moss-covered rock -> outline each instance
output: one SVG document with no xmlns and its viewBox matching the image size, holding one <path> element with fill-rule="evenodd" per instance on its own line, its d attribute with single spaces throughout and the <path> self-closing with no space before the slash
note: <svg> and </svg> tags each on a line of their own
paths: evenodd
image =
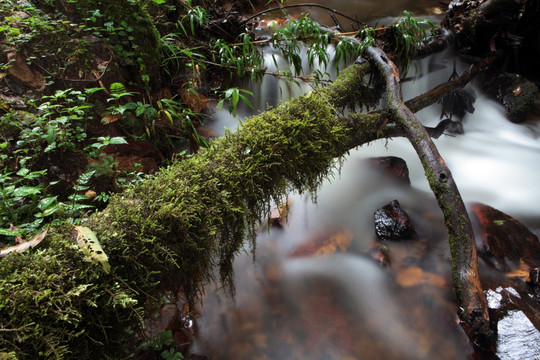
<svg viewBox="0 0 540 360">
<path fill-rule="evenodd" d="M 505 109 L 509 118 L 512 122 L 519 123 L 525 121 L 527 116 L 532 109 L 538 93 L 538 89 L 536 85 L 518 74 L 502 74 L 493 79 L 486 81 L 484 85 L 488 94 L 496 99 Z"/>
</svg>

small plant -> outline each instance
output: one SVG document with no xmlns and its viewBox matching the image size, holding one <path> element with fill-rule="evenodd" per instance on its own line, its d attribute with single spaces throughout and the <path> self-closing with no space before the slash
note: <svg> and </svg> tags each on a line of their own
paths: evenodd
<svg viewBox="0 0 540 360">
<path fill-rule="evenodd" d="M 229 104 L 228 109 L 230 113 L 234 116 L 236 116 L 237 109 L 240 99 L 244 101 L 251 109 L 253 106 L 249 100 L 244 94 L 248 95 L 253 96 L 253 93 L 247 90 L 235 88 L 230 88 L 225 91 L 222 99 L 218 103 L 216 108 L 221 109 L 227 100 Z"/>
<path fill-rule="evenodd" d="M 191 36 L 195 35 L 196 28 L 201 27 L 209 23 L 208 15 L 205 9 L 200 6 L 192 6 L 191 0 L 187 0 L 183 2 L 188 10 L 181 20 L 180 19 L 179 25 L 186 36 Z M 190 33 L 186 30 L 186 26 L 189 26 Z"/>
<path fill-rule="evenodd" d="M 186 72 L 186 70 L 191 73 L 195 82 L 200 81 L 201 73 L 206 67 L 204 63 L 206 57 L 201 53 L 203 49 L 196 47 L 187 47 L 182 44 L 182 40 L 179 34 L 170 33 L 160 38 L 161 66 L 172 80 L 177 74 Z"/>
<path fill-rule="evenodd" d="M 200 115 L 195 113 L 190 109 L 184 106 L 174 98 L 172 99 L 163 98 L 157 102 L 158 109 L 158 118 L 167 123 L 175 129 L 179 130 L 180 133 L 188 139 L 192 148 L 196 149 L 200 146 L 209 147 L 208 143 L 204 137 L 198 134 L 194 125 L 193 121 L 200 118 Z"/>
<path fill-rule="evenodd" d="M 392 25 L 392 28 L 395 32 L 396 54 L 404 69 L 409 67 L 411 59 L 416 55 L 417 49 L 421 46 L 422 42 L 427 36 L 429 32 L 434 30 L 435 26 L 431 20 L 418 20 L 413 17 L 410 12 L 404 10 L 403 16 L 399 21 Z"/>
<path fill-rule="evenodd" d="M 292 20 L 283 28 L 275 28 L 274 33 L 272 38 L 274 47 L 281 50 L 287 61 L 293 65 L 296 74 L 300 73 L 302 69 L 302 65 L 300 53 L 300 42 L 307 45 L 307 53 L 308 65 L 312 67 L 317 64 L 327 67 L 330 63 L 330 56 L 328 52 L 328 46 L 334 43 L 336 47 L 333 65 L 337 70 L 341 62 L 345 63 L 349 58 L 359 56 L 360 50 L 357 42 L 347 37 L 341 37 L 333 33 L 326 31 L 317 23 L 309 17 L 305 16 L 297 20 Z"/>
<path fill-rule="evenodd" d="M 52 214 L 55 212 L 50 210 L 56 199 L 49 197 L 43 197 L 45 188 L 43 184 L 38 180 L 46 175 L 46 171 L 32 171 L 27 168 L 22 168 L 17 173 L 7 172 L 0 174 L 0 196 L 2 201 L 0 203 L 0 235 L 9 236 L 23 236 L 35 232 L 43 222 L 43 218 Z M 34 218 L 33 214 L 41 214 Z"/>
<path fill-rule="evenodd" d="M 235 70 L 237 75 L 241 77 L 249 77 L 253 79 L 260 79 L 264 72 L 264 67 L 263 58 L 260 54 L 260 50 L 253 42 L 249 34 L 243 34 L 238 38 L 241 42 L 230 45 L 222 39 L 218 39 L 211 44 L 214 61 L 231 70 Z"/>
<path fill-rule="evenodd" d="M 77 179 L 76 184 L 72 189 L 76 192 L 68 196 L 68 201 L 65 207 L 65 215 L 70 218 L 72 223 L 78 224 L 82 222 L 85 212 L 96 207 L 87 203 L 90 198 L 81 192 L 89 190 L 89 182 L 96 172 L 91 170 L 84 173 Z"/>
<path fill-rule="evenodd" d="M 167 330 L 160 333 L 154 338 L 148 339 L 141 344 L 141 348 L 144 347 L 149 347 L 157 351 L 161 351 L 160 355 L 163 360 L 181 360 L 184 358 L 182 353 L 175 350 L 172 346 L 173 342 L 172 332 L 171 330 Z"/>
</svg>

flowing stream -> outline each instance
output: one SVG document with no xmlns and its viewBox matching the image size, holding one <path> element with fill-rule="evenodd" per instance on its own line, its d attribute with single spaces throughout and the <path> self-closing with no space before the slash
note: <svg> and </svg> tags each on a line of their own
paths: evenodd
<svg viewBox="0 0 540 360">
<path fill-rule="evenodd" d="M 255 262 L 249 248 L 236 261 L 236 296 L 232 298 L 210 286 L 207 291 L 193 351 L 215 359 L 462 359 L 470 357 L 472 347 L 457 321 L 457 309 L 452 295 L 449 252 L 441 213 L 429 188 L 416 154 L 407 139 L 380 140 L 352 151 L 343 164 L 318 192 L 314 203 L 312 194 L 291 194 L 287 222 L 284 229 L 263 230 L 258 238 Z M 540 167 L 536 166 L 540 157 L 540 120 L 532 119 L 518 125 L 507 120 L 501 107 L 489 99 L 478 89 L 470 87 L 476 93 L 475 111 L 463 118 L 464 135 L 442 136 L 434 142 L 451 170 L 465 202 L 482 202 L 517 218 L 538 235 L 540 228 Z M 395 199 L 396 198 L 415 223 L 419 240 L 393 245 L 392 274 L 370 258 L 375 242 L 373 212 Z M 417 63 L 417 79 L 403 83 L 404 98 L 411 98 L 448 80 L 453 71 L 454 59 L 448 50 Z M 309 86 L 299 87 L 268 77 L 260 85 L 251 87 L 255 94 L 254 103 L 260 110 L 310 90 Z M 381 156 L 398 156 L 407 161 L 412 186 L 404 185 L 374 169 L 365 159 Z M 225 126 L 233 130 L 239 121 L 225 111 L 218 111 L 208 124 L 221 134 Z M 417 114 L 425 126 L 434 126 L 440 121 L 441 107 L 435 104 Z M 298 254 L 321 239 L 324 245 L 338 249 L 333 254 L 321 256 L 302 256 Z M 539 360 L 540 335 L 529 327 L 533 334 L 532 352 L 519 355 Z M 428 8 L 434 1 L 403 1 L 389 5 L 394 9 L 411 6 Z M 350 15 L 350 2 L 336 1 L 331 6 Z M 372 12 L 375 1 L 355 1 L 354 5 Z M 253 113 L 249 108 L 241 108 L 238 118 Z M 458 63 L 457 70 L 461 74 L 467 65 Z M 499 351 L 502 359 L 517 358 Z"/>
</svg>

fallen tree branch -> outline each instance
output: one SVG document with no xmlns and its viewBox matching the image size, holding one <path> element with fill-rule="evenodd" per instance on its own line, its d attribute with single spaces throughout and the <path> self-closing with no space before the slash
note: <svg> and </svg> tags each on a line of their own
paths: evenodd
<svg viewBox="0 0 540 360">
<path fill-rule="evenodd" d="M 332 16 L 336 14 L 344 18 L 354 22 L 362 26 L 366 26 L 366 24 L 360 21 L 338 11 L 334 9 L 324 5 L 313 3 L 302 3 L 298 4 L 282 5 L 281 6 L 268 9 L 258 12 L 250 16 L 243 20 L 244 24 L 257 17 L 264 14 L 275 11 L 289 8 L 302 7 L 315 7 L 324 9 L 328 11 Z M 339 22 L 335 24 L 339 27 Z"/>
<path fill-rule="evenodd" d="M 424 168 L 427 179 L 443 213 L 448 232 L 453 273 L 453 283 L 458 304 L 461 308 L 461 316 L 473 334 L 484 335 L 489 334 L 489 318 L 486 300 L 479 278 L 475 239 L 469 217 L 466 209 L 450 171 L 431 140 L 427 132 L 411 110 L 404 103 L 402 99 L 399 72 L 396 66 L 389 60 L 381 49 L 374 47 L 370 47 L 365 51 L 365 55 L 374 64 L 384 77 L 386 82 L 386 99 L 388 110 L 393 118 L 404 132 L 416 151 Z"/>
<path fill-rule="evenodd" d="M 453 91 L 459 88 L 463 88 L 467 84 L 478 74 L 483 71 L 495 61 L 496 57 L 490 57 L 481 60 L 471 65 L 462 75 L 455 79 L 442 84 L 432 89 L 427 92 L 405 102 L 405 105 L 414 113 L 415 113 L 437 102 Z"/>
<path fill-rule="evenodd" d="M 236 254 L 244 249 L 246 239 L 253 240 L 262 220 L 267 218 L 273 205 L 280 202 L 291 190 L 314 191 L 336 165 L 335 159 L 345 155 L 350 149 L 377 139 L 407 134 L 408 126 L 397 126 L 393 120 L 405 110 L 398 94 L 389 110 L 345 115 L 344 108 L 360 109 L 374 106 L 379 100 L 379 91 L 363 81 L 372 68 L 369 63 L 354 65 L 344 70 L 336 81 L 328 86 L 246 120 L 239 129 L 213 142 L 211 148 L 203 150 L 191 158 L 164 169 L 153 177 L 111 198 L 107 209 L 93 216 L 84 225 L 94 232 L 108 258 L 110 273 L 87 261 L 70 239 L 72 227 L 68 226 L 52 229 L 38 255 L 31 251 L 4 257 L 0 267 L 0 277 L 4 282 L 0 295 L 4 300 L 0 318 L 0 351 L 15 351 L 22 358 L 37 358 L 39 353 L 70 352 L 70 357 L 126 357 L 126 339 L 133 340 L 133 334 L 124 332 L 128 325 L 141 331 L 144 305 L 170 284 L 181 286 L 193 300 L 202 298 L 203 285 L 217 277 L 224 287 L 232 287 L 232 265 Z M 472 289 L 467 283 L 474 271 L 465 271 L 461 262 L 473 255 L 469 253 L 455 257 L 457 284 L 464 284 L 458 293 L 465 301 L 467 315 L 482 307 L 470 302 Z M 447 191 L 449 171 L 436 169 L 428 176 L 437 184 L 436 195 L 460 201 L 454 193 Z M 460 228 L 451 230 L 454 253 L 465 240 L 465 252 L 470 251 L 469 234 L 461 235 Z M 465 228 L 468 224 L 461 216 L 467 212 L 456 213 L 451 202 L 445 198 L 441 205 L 446 217 L 457 216 Z M 21 284 L 19 279 L 32 279 L 30 283 Z M 411 120 L 413 125 L 423 131 L 423 127 Z"/>
</svg>

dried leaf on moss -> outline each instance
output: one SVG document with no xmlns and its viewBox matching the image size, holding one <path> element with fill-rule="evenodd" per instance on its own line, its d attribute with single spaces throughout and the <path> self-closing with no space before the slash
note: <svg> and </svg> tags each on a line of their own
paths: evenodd
<svg viewBox="0 0 540 360">
<path fill-rule="evenodd" d="M 13 252 L 22 252 L 37 245 L 43 240 L 46 235 L 48 230 L 46 230 L 41 233 L 36 235 L 29 240 L 13 246 L 0 250 L 0 257 L 3 257 Z"/>
</svg>

